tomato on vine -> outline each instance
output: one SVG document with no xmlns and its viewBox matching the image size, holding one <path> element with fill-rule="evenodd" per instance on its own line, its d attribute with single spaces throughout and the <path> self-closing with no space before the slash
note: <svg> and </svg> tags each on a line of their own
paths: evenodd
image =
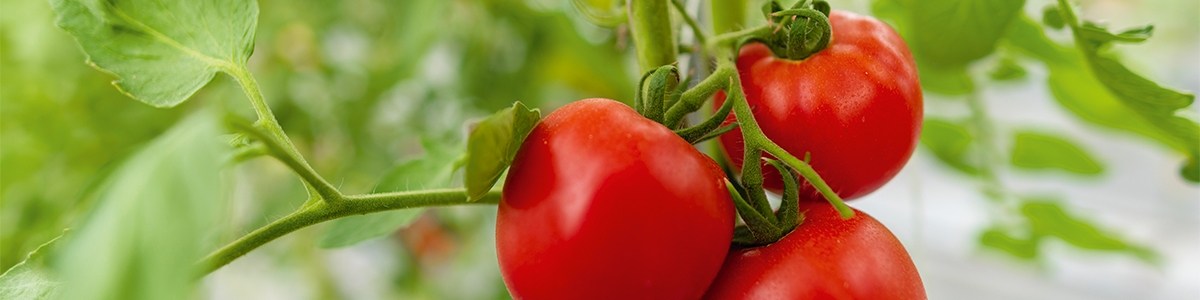
<svg viewBox="0 0 1200 300">
<path fill-rule="evenodd" d="M 725 185 L 725 176 L 715 163 L 669 129 L 642 116 L 626 105 L 607 99 L 585 99 L 563 106 L 542 120 L 525 139 L 512 164 L 499 207 L 496 234 L 497 251 L 503 277 L 513 297 L 533 299 L 694 299 L 700 297 L 717 273 L 728 250 L 734 224 L 734 207 Z"/>
<path fill-rule="evenodd" d="M 779 241 L 768 245 L 731 251 L 720 273 L 705 296 L 706 299 L 865 299 L 890 300 L 925 299 L 926 295 L 917 269 L 901 243 L 884 225 L 859 210 L 852 219 L 842 220 L 832 206 L 818 202 L 802 202 L 799 207 L 804 213 L 804 222 Z"/>
<path fill-rule="evenodd" d="M 905 164 L 913 152 L 919 136 L 923 114 L 922 96 L 915 63 L 904 41 L 887 25 L 873 18 L 840 11 L 832 11 L 828 16 L 833 36 L 827 47 L 801 60 L 792 60 L 776 57 L 767 46 L 757 43 L 744 45 L 736 63 L 747 101 L 753 109 L 754 115 L 766 136 L 797 157 L 809 156 L 811 165 L 837 194 L 847 200 L 860 197 L 877 189 L 894 177 Z M 722 148 L 734 166 L 740 168 L 743 160 L 742 132 L 735 130 L 720 137 Z M 779 174 L 772 168 L 764 167 L 765 187 L 777 193 L 783 189 Z M 823 198 L 808 184 L 801 184 L 801 199 L 819 200 Z M 724 102 L 724 96 L 718 93 L 714 105 L 719 106 Z"/>
</svg>

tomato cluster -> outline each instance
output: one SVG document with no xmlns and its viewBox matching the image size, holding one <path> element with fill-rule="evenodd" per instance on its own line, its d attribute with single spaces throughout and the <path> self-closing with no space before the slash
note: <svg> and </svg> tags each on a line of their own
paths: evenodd
<svg viewBox="0 0 1200 300">
<path fill-rule="evenodd" d="M 776 243 L 750 248 L 731 247 L 736 211 L 721 167 L 671 130 L 621 103 L 606 99 L 585 99 L 562 106 L 539 123 L 524 141 L 511 166 L 499 207 L 496 242 L 502 275 L 514 298 L 540 299 L 923 299 L 925 295 L 918 273 L 905 249 L 885 226 L 862 212 L 844 221 L 827 202 L 801 201 L 804 221 Z M 829 48 L 799 62 L 775 58 L 761 44 L 744 46 L 737 64 L 747 101 L 765 134 L 793 154 L 810 157 L 810 163 L 842 197 L 853 198 L 871 192 L 892 178 L 910 157 L 921 125 L 921 97 L 913 62 L 904 43 L 890 28 L 876 20 L 835 11 L 829 15 L 834 34 Z M 741 132 L 723 134 L 721 142 L 736 168 L 741 166 Z M 768 188 L 779 190 L 783 185 L 777 174 L 768 178 Z M 810 191 L 809 199 L 821 196 Z"/>
</svg>

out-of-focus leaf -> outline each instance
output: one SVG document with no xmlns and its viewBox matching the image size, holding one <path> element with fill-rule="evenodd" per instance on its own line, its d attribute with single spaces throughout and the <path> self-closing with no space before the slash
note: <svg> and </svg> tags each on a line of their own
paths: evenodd
<svg viewBox="0 0 1200 300">
<path fill-rule="evenodd" d="M 500 111 L 477 124 L 468 137 L 466 171 L 464 179 L 468 195 L 471 200 L 477 200 L 488 192 L 511 163 L 525 138 L 537 124 L 541 118 L 539 109 L 529 109 L 520 102 L 515 102 L 512 107 Z"/>
<path fill-rule="evenodd" d="M 1113 233 L 1105 231 L 1095 226 L 1092 221 L 1067 213 L 1057 201 L 1039 198 L 1025 198 L 1020 210 L 1022 215 L 1026 218 L 1035 234 L 1054 237 L 1076 247 L 1091 250 L 1119 252 L 1130 254 L 1144 261 L 1152 263 L 1157 262 L 1157 254 L 1149 248 L 1128 242 Z"/>
<path fill-rule="evenodd" d="M 572 5 L 578 13 L 591 23 L 598 26 L 609 27 L 615 27 L 622 24 L 628 20 L 625 11 L 617 6 L 618 2 L 611 0 L 571 0 Z"/>
<path fill-rule="evenodd" d="M 98 208 L 83 222 L 76 227 L 76 233 L 67 240 L 55 266 L 64 283 L 62 292 L 65 299 L 186 299 L 191 297 L 195 287 L 196 263 L 211 245 L 205 238 L 226 210 L 221 175 L 222 160 L 229 152 L 220 139 L 217 118 L 205 111 L 187 118 L 126 161 L 103 186 L 98 195 Z"/>
<path fill-rule="evenodd" d="M 1072 29 L 1076 45 L 1098 81 L 1130 110 L 1141 116 L 1168 136 L 1178 140 L 1187 147 L 1186 153 L 1190 162 L 1200 158 L 1200 124 L 1175 114 L 1178 110 L 1190 106 L 1194 101 L 1195 95 L 1172 90 L 1133 72 L 1127 68 L 1117 59 L 1104 51 L 1107 45 L 1115 42 L 1126 43 L 1136 43 L 1144 41 L 1150 37 L 1153 31 L 1153 25 L 1130 29 L 1119 33 L 1111 33 L 1105 28 L 1089 22 L 1080 22 L 1075 14 L 1074 9 L 1064 0 L 1060 0 L 1058 8 L 1066 24 Z M 1180 170 L 1190 168 L 1186 161 Z"/>
<path fill-rule="evenodd" d="M 45 250 L 66 234 L 65 230 L 64 233 L 41 245 L 29 253 L 24 260 L 10 268 L 0 275 L 0 299 L 16 299 L 31 300 L 54 299 L 58 292 L 60 284 L 42 265 L 45 255 L 41 252 Z"/>
<path fill-rule="evenodd" d="M 1191 95 L 1185 95 L 1188 100 L 1168 95 L 1183 95 L 1175 92 L 1163 89 L 1139 76 L 1126 73 L 1137 78 L 1101 74 L 1093 65 L 1098 64 L 1106 65 L 1118 62 L 1108 58 L 1102 58 L 1096 63 L 1097 55 L 1065 47 L 1049 40 L 1039 25 L 1023 16 L 1014 24 L 1006 38 L 1006 42 L 1022 52 L 1042 61 L 1049 70 L 1048 84 L 1055 100 L 1063 107 L 1082 120 L 1101 126 L 1133 133 L 1156 141 L 1188 156 L 1187 161 L 1194 161 L 1200 151 L 1200 127 L 1195 123 L 1174 114 L 1178 106 L 1190 103 Z M 1116 87 L 1108 85 L 1101 77 L 1107 77 L 1111 80 L 1130 80 Z M 1125 97 L 1113 90 L 1120 89 L 1125 90 Z M 1129 71 L 1122 66 L 1116 65 L 1119 70 Z M 1136 100 L 1126 99 L 1133 96 Z"/>
<path fill-rule="evenodd" d="M 1043 11 L 1042 22 L 1047 26 L 1054 29 L 1062 29 L 1065 25 L 1062 19 L 1061 15 L 1056 6 L 1047 6 Z"/>
<path fill-rule="evenodd" d="M 911 28 L 909 32 L 915 55 L 922 57 L 922 61 L 938 66 L 947 67 L 962 66 L 992 53 L 999 39 L 1004 36 L 1006 28 L 1023 8 L 1024 0 L 961 1 L 957 0 L 920 0 L 912 2 L 912 8 L 909 12 Z"/>
<path fill-rule="evenodd" d="M 1026 69 L 1019 64 L 1015 59 L 1006 56 L 996 62 L 996 64 L 988 74 L 991 79 L 999 81 L 1010 81 L 1022 79 L 1026 77 L 1027 73 Z"/>
<path fill-rule="evenodd" d="M 1034 260 L 1039 256 L 1040 236 L 1021 237 L 1015 236 L 997 227 L 987 228 L 980 236 L 979 241 L 980 245 L 1002 251 L 1015 257 L 1026 260 Z"/>
<path fill-rule="evenodd" d="M 147 1 L 137 0 L 100 1 L 96 0 L 51 0 L 51 5 L 58 15 L 56 24 L 74 36 L 88 57 L 88 63 L 119 78 L 112 83 L 122 92 L 135 99 L 155 107 L 172 107 L 184 101 L 211 80 L 217 71 L 229 71 L 244 65 L 252 52 L 258 11 L 257 2 L 250 0 Z"/>
<path fill-rule="evenodd" d="M 927 118 L 924 123 L 921 135 L 921 144 L 931 151 L 938 160 L 959 171 L 972 176 L 979 174 L 977 158 L 971 151 L 971 145 L 974 141 L 974 136 L 963 126 L 947 120 L 932 118 Z"/>
<path fill-rule="evenodd" d="M 376 187 L 375 192 L 394 192 L 425 189 L 446 188 L 451 186 L 455 165 L 461 152 L 460 147 L 447 147 L 426 139 L 424 156 L 402 162 L 385 175 Z M 320 242 L 320 246 L 326 248 L 335 248 L 353 245 L 371 239 L 384 236 L 410 224 L 423 212 L 423 208 L 409 208 L 348 217 L 335 220 Z"/>
<path fill-rule="evenodd" d="M 871 8 L 875 15 L 889 22 L 907 41 L 918 65 L 922 87 L 929 92 L 950 95 L 962 95 L 972 93 L 975 87 L 966 71 L 968 64 L 993 52 L 997 44 L 1024 4 L 1024 0 L 968 1 L 944 0 L 874 0 Z"/>
<path fill-rule="evenodd" d="M 1017 131 L 1013 137 L 1014 141 L 1011 156 L 1011 162 L 1015 167 L 1031 170 L 1045 170 L 1056 169 L 1080 175 L 1090 176 L 1101 175 L 1104 171 L 1104 166 L 1088 152 L 1070 140 L 1056 135 L 1032 131 Z"/>
</svg>

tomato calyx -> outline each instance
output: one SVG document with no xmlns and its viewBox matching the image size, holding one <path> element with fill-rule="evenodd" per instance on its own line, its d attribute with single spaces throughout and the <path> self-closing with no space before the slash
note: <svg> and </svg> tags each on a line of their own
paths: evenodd
<svg viewBox="0 0 1200 300">
<path fill-rule="evenodd" d="M 811 1 L 799 1 L 790 8 L 784 9 L 778 1 L 771 1 L 764 5 L 763 10 L 764 15 L 773 26 L 773 31 L 764 31 L 750 39 L 764 43 L 769 47 L 775 56 L 791 60 L 802 60 L 826 48 L 829 44 L 832 37 L 832 27 L 828 19 L 831 9 L 829 4 L 823 0 Z"/>
<path fill-rule="evenodd" d="M 803 218 L 799 211 L 799 193 L 793 170 L 776 159 L 764 158 L 762 159 L 777 170 L 786 180 L 782 201 L 778 209 L 772 212 L 769 206 L 760 204 L 754 205 L 745 201 L 741 194 L 751 195 L 746 187 L 739 186 L 732 182 L 727 182 L 728 188 L 739 212 L 746 224 L 735 228 L 733 240 L 733 244 L 742 247 L 750 247 L 764 245 L 780 240 L 796 228 L 803 222 Z M 762 194 L 760 186 L 758 194 Z"/>
</svg>

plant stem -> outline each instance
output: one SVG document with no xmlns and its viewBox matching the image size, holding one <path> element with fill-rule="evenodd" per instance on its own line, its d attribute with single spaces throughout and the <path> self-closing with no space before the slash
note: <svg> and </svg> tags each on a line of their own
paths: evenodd
<svg viewBox="0 0 1200 300">
<path fill-rule="evenodd" d="M 765 136 L 755 119 L 751 109 L 741 89 L 740 76 L 734 71 L 729 85 L 728 92 L 734 94 L 734 111 L 743 135 L 744 149 L 748 152 L 753 149 L 762 151 L 770 154 L 794 169 L 810 184 L 820 192 L 830 204 L 834 206 L 844 220 L 853 216 L 854 212 L 844 202 L 828 185 L 808 163 L 797 158 Z M 758 164 L 758 159 L 753 160 L 743 159 L 743 168 L 752 164 Z M 726 60 L 722 60 L 719 64 L 732 64 Z"/>
<path fill-rule="evenodd" d="M 696 21 L 688 13 L 685 6 L 681 0 L 671 0 L 671 2 L 685 22 L 689 27 L 692 31 L 699 45 L 706 45 L 707 35 L 703 31 Z"/>
<path fill-rule="evenodd" d="M 641 73 L 649 72 L 660 66 L 675 64 L 677 47 L 676 47 L 673 30 L 670 19 L 669 6 L 669 0 L 629 0 L 628 4 L 631 29 Z"/>
<path fill-rule="evenodd" d="M 719 67 L 711 74 L 695 86 L 683 93 L 680 98 L 680 101 L 670 107 L 665 115 L 665 124 L 670 128 L 674 128 L 686 115 L 699 109 L 713 94 L 727 85 L 730 74 L 735 72 L 734 68 L 727 66 L 725 67 Z"/>
<path fill-rule="evenodd" d="M 248 130 L 254 128 L 242 128 L 250 133 L 254 134 L 268 146 L 273 154 L 295 172 L 309 185 L 315 189 L 324 201 L 335 202 L 342 200 L 343 196 L 339 190 L 319 175 L 303 157 L 290 139 L 283 130 L 266 102 L 260 89 L 255 79 L 246 67 L 242 65 L 226 68 L 225 72 L 235 78 L 250 101 L 256 113 L 258 120 L 253 127 L 265 130 L 265 134 L 258 130 Z"/>
<path fill-rule="evenodd" d="M 343 217 L 393 210 L 422 207 L 475 204 L 494 204 L 499 202 L 500 191 L 491 191 L 478 201 L 468 201 L 465 189 L 444 189 L 345 196 L 344 201 L 332 202 L 318 202 L 305 206 L 290 214 L 253 231 L 206 256 L 200 263 L 201 275 L 214 271 L 253 250 L 284 235 L 308 226 Z"/>
</svg>

